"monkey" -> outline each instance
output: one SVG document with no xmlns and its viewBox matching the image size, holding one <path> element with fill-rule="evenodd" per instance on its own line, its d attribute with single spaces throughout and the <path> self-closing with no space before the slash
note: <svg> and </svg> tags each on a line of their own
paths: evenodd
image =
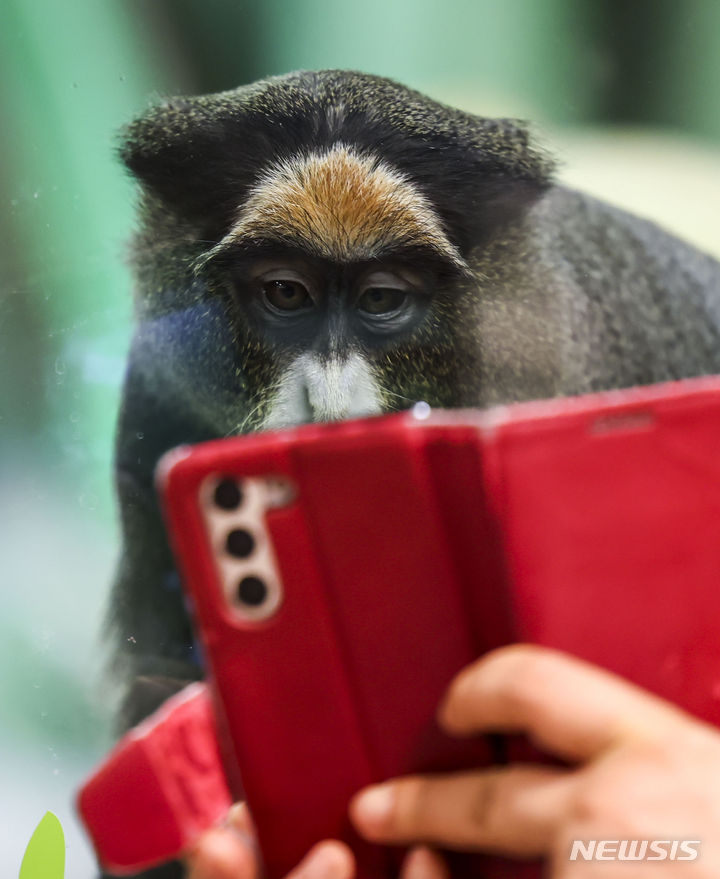
<svg viewBox="0 0 720 879">
<path fill-rule="evenodd" d="M 214 95 L 165 99 L 128 125 L 122 135 L 120 158 L 139 184 L 139 226 L 130 250 L 136 278 L 135 321 L 117 432 L 116 475 L 124 543 L 109 606 L 116 672 L 126 682 L 118 727 L 127 730 L 182 684 L 202 676 L 202 657 L 193 635 L 152 487 L 157 459 L 172 446 L 306 422 L 370 416 L 405 409 L 422 400 L 434 407 L 473 407 L 605 390 L 720 372 L 720 264 L 652 223 L 557 183 L 555 163 L 519 120 L 478 117 L 443 105 L 389 79 L 355 72 L 328 70 L 286 74 Z M 161 874 L 181 876 L 178 866 Z"/>
</svg>

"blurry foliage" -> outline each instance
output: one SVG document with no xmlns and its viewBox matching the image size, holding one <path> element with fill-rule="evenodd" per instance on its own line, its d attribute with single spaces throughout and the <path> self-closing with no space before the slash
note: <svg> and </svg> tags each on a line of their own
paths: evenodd
<svg viewBox="0 0 720 879">
<path fill-rule="evenodd" d="M 65 842 L 62 827 L 56 816 L 51 811 L 46 813 L 33 833 L 28 845 L 20 869 L 19 879 L 64 879 L 65 871 Z"/>
</svg>

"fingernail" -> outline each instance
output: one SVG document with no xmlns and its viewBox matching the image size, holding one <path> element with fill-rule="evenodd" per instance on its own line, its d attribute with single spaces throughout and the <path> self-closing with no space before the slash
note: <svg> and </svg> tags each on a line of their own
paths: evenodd
<svg viewBox="0 0 720 879">
<path fill-rule="evenodd" d="M 232 827 L 238 827 L 249 832 L 252 827 L 252 822 L 250 818 L 250 814 L 246 803 L 233 803 L 228 812 L 225 822 Z"/>
<path fill-rule="evenodd" d="M 401 875 L 401 879 L 438 879 L 438 876 L 442 876 L 442 871 L 439 871 L 437 860 L 427 847 L 416 847 L 408 853 L 402 866 Z"/>
<path fill-rule="evenodd" d="M 250 822 L 248 813 L 245 804 L 234 804 L 229 811 L 222 826 L 244 842 L 249 848 L 254 848 L 255 843 Z"/>
<path fill-rule="evenodd" d="M 294 875 L 296 879 L 343 879 L 349 874 L 348 859 L 347 855 L 334 844 L 322 844 L 309 853 Z"/>
<path fill-rule="evenodd" d="M 226 825 L 237 828 L 239 827 L 244 829 L 248 823 L 248 815 L 245 803 L 235 803 L 230 808 L 226 817 Z"/>
<path fill-rule="evenodd" d="M 376 827 L 381 827 L 389 821 L 395 805 L 395 793 L 391 785 L 380 785 L 369 788 L 357 797 L 353 805 L 354 815 L 365 825 Z"/>
</svg>

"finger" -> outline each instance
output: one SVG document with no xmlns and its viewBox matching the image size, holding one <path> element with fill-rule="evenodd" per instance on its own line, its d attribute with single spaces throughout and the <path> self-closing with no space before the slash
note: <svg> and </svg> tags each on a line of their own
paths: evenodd
<svg viewBox="0 0 720 879">
<path fill-rule="evenodd" d="M 615 742 L 631 738 L 652 738 L 671 731 L 687 717 L 673 706 L 608 672 L 557 651 L 530 645 L 516 645 L 493 651 L 461 672 L 451 685 L 439 712 L 439 721 L 448 732 L 460 735 L 484 731 L 524 731 L 544 749 L 570 760 L 588 759 L 598 754 Z"/>
<path fill-rule="evenodd" d="M 366 789 L 354 798 L 350 807 L 351 818 L 362 835 L 374 842 L 399 843 L 422 842 L 462 850 L 488 850 L 523 856 L 537 856 L 548 852 L 570 806 L 575 779 L 570 772 L 549 767 L 513 766 L 508 768 L 443 775 L 402 778 Z"/>
<path fill-rule="evenodd" d="M 446 862 L 438 853 L 425 846 L 419 846 L 412 849 L 404 860 L 400 874 L 400 879 L 449 879 L 450 875 Z"/>
<path fill-rule="evenodd" d="M 188 879 L 258 879 L 259 874 L 258 861 L 251 842 L 242 835 L 229 828 L 216 828 L 205 833 L 187 857 Z"/>
<path fill-rule="evenodd" d="M 254 840 L 256 835 L 249 810 L 245 802 L 238 802 L 231 807 L 228 813 L 226 821 L 227 826 L 239 833 L 243 834 L 249 839 Z"/>
<path fill-rule="evenodd" d="M 355 871 L 354 859 L 348 847 L 342 843 L 334 840 L 328 840 L 315 845 L 297 867 L 288 874 L 287 879 L 352 879 Z"/>
</svg>

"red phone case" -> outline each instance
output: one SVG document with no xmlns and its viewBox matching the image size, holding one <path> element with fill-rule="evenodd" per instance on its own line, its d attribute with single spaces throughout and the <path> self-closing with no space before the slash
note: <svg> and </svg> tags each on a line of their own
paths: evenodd
<svg viewBox="0 0 720 879">
<path fill-rule="evenodd" d="M 529 640 L 562 648 L 617 671 L 707 719 L 718 722 L 717 684 L 720 550 L 720 481 L 715 478 L 720 440 L 720 383 L 715 379 L 573 400 L 524 405 L 482 414 L 451 413 L 420 421 L 407 414 L 378 421 L 311 427 L 197 447 L 167 473 L 166 502 L 169 523 L 194 601 L 223 718 L 234 752 L 228 765 L 239 767 L 271 878 L 285 874 L 317 839 L 329 836 L 349 839 L 357 849 L 363 876 L 389 869 L 383 851 L 358 846 L 346 821 L 347 800 L 363 784 L 411 771 L 438 770 L 489 762 L 486 741 L 454 742 L 439 733 L 432 718 L 451 676 L 475 657 L 509 640 Z M 217 590 L 215 566 L 197 504 L 197 490 L 210 472 L 239 476 L 286 475 L 297 485 L 297 502 L 267 516 L 286 596 L 277 616 L 257 627 L 236 626 Z M 506 874 L 496 862 L 491 875 Z"/>
<path fill-rule="evenodd" d="M 710 377 L 592 397 L 514 407 L 489 443 L 495 461 L 488 475 L 502 532 L 511 588 L 515 637 L 565 650 L 627 678 L 709 722 L 720 726 L 720 378 Z"/>
<path fill-rule="evenodd" d="M 276 879 L 295 866 L 313 842 L 328 837 L 346 839 L 356 851 L 361 878 L 394 874 L 398 861 L 388 850 L 362 843 L 353 833 L 347 818 L 348 799 L 362 786 L 401 773 L 487 764 L 491 756 L 486 740 L 456 741 L 441 734 L 433 719 L 438 703 L 453 675 L 484 651 L 510 638 L 495 541 L 480 532 L 490 528 L 483 502 L 477 428 L 460 424 L 419 431 L 407 415 L 380 420 L 314 427 L 206 444 L 166 462 L 163 481 L 167 519 L 183 574 L 191 593 L 227 741 L 233 745 L 226 758 L 234 791 L 246 795 L 257 829 L 268 875 Z M 218 586 L 216 564 L 198 499 L 204 482 L 213 474 L 236 478 L 273 476 L 290 478 L 298 495 L 291 505 L 268 513 L 267 521 L 284 586 L 284 601 L 274 617 L 258 625 L 237 624 Z"/>
<path fill-rule="evenodd" d="M 196 682 L 169 699 L 151 716 L 124 736 L 78 793 L 78 811 L 91 837 L 100 862 L 108 872 L 119 875 L 134 873 L 175 857 L 197 839 L 201 833 L 225 818 L 232 802 L 218 748 L 219 741 L 207 686 Z"/>
<path fill-rule="evenodd" d="M 714 723 L 719 723 L 720 529 L 720 379 L 710 378 L 580 398 L 524 404 L 484 412 L 433 413 L 427 420 L 408 414 L 361 422 L 320 425 L 205 444 L 167 457 L 160 472 L 169 527 L 205 646 L 225 768 L 234 796 L 247 795 L 270 879 L 279 879 L 322 837 L 343 837 L 356 849 L 362 879 L 393 874 L 398 859 L 355 838 L 347 820 L 347 800 L 362 785 L 399 774 L 488 764 L 492 756 L 488 740 L 454 741 L 440 734 L 433 719 L 436 706 L 452 676 L 472 659 L 501 644 L 522 639 L 561 648 L 617 672 Z M 223 548 L 210 542 L 198 494 L 212 473 L 239 478 L 277 476 L 289 478 L 296 487 L 296 501 L 265 516 L 285 590 L 280 610 L 262 623 L 238 623 L 219 586 L 218 563 Z M 488 858 L 481 866 L 488 879 L 540 876 L 539 867 Z M 478 860 L 456 863 L 455 875 L 478 875 Z M 513 741 L 510 754 L 527 759 L 529 750 Z"/>
</svg>

